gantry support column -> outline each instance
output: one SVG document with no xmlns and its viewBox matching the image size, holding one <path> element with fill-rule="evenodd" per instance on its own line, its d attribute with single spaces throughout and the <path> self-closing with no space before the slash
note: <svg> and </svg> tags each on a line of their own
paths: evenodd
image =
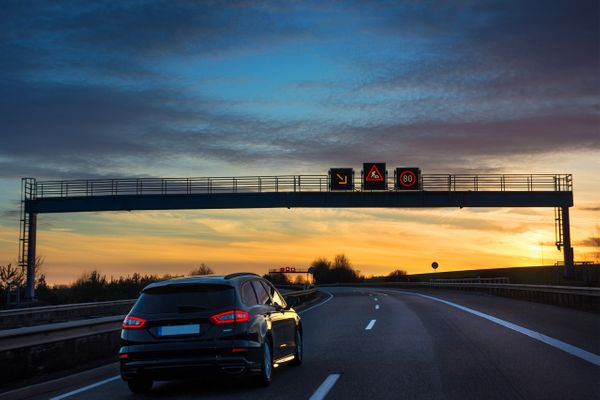
<svg viewBox="0 0 600 400">
<path fill-rule="evenodd" d="M 564 264 L 565 268 L 564 275 L 567 278 L 574 278 L 575 274 L 574 267 L 574 257 L 573 248 L 571 247 L 570 224 L 569 211 L 569 207 L 563 206 L 561 211 L 562 213 L 562 222 L 561 227 L 563 234 L 563 246 Z"/>
<path fill-rule="evenodd" d="M 37 219 L 37 213 L 28 213 L 28 219 L 29 223 L 28 226 L 27 249 L 26 272 L 26 279 L 25 302 L 32 302 L 35 298 L 35 285 L 36 263 L 36 241 Z"/>
</svg>

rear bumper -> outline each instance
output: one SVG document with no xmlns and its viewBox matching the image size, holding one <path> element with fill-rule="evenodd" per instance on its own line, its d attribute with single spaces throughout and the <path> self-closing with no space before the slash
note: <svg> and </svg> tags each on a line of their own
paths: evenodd
<svg viewBox="0 0 600 400">
<path fill-rule="evenodd" d="M 236 375 L 252 375 L 260 372 L 262 356 L 259 342 L 243 342 L 233 344 L 230 342 L 225 345 L 199 348 L 186 345 L 179 348 L 171 346 L 164 348 L 158 348 L 154 345 L 139 345 L 122 347 L 119 354 L 127 354 L 127 359 L 120 359 L 121 376 L 125 380 L 130 380 L 141 377 L 157 380 L 172 380 L 196 377 L 200 374 L 205 375 L 219 375 L 223 374 Z M 246 349 L 246 351 L 239 353 L 231 353 L 233 347 Z"/>
</svg>

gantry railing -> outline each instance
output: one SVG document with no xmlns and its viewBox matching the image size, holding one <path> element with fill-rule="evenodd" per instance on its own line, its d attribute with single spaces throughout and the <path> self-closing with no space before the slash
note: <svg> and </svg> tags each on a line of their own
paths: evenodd
<svg viewBox="0 0 600 400">
<path fill-rule="evenodd" d="M 32 178 L 26 178 L 31 188 L 26 195 L 28 199 L 63 197 L 141 195 L 178 195 L 232 193 L 293 192 L 331 192 L 328 175 L 284 175 L 280 176 L 205 177 L 175 178 L 134 178 L 79 180 L 37 181 Z M 572 191 L 572 174 L 425 174 L 420 176 L 420 190 L 425 191 Z M 394 191 L 394 177 L 387 177 L 388 191 Z M 359 178 L 351 192 L 362 191 Z"/>
</svg>

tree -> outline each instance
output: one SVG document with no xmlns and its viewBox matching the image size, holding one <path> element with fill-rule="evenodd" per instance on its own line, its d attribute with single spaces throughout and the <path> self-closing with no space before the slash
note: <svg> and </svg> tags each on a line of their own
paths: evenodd
<svg viewBox="0 0 600 400">
<path fill-rule="evenodd" d="M 35 279 L 34 286 L 36 287 L 40 284 L 40 280 L 43 279 L 44 286 L 46 284 L 45 281 L 45 275 L 42 268 L 45 262 L 45 257 L 40 255 L 36 257 L 34 268 L 34 273 Z"/>
<path fill-rule="evenodd" d="M 6 293 L 6 302 L 9 303 L 10 301 L 10 293 L 12 289 L 19 289 L 23 284 L 25 276 L 22 268 L 18 267 L 13 267 L 10 263 L 5 266 L 0 266 L 0 284 L 2 288 Z"/>
<path fill-rule="evenodd" d="M 331 262 L 325 258 L 318 258 L 312 262 L 309 270 L 311 271 L 316 284 L 322 284 L 331 283 L 329 279 L 329 271 L 331 267 Z"/>
<path fill-rule="evenodd" d="M 335 256 L 333 263 L 325 258 L 321 258 L 314 260 L 309 269 L 312 273 L 317 284 L 342 283 L 354 282 L 358 281 L 358 273 L 353 269 L 349 260 L 344 254 L 339 254 Z"/>
<path fill-rule="evenodd" d="M 595 247 L 595 252 L 594 254 L 595 260 L 598 264 L 600 261 L 600 225 L 597 225 L 596 228 L 597 232 L 597 236 L 594 238 L 593 239 L 593 243 Z"/>
<path fill-rule="evenodd" d="M 13 267 L 10 263 L 5 266 L 0 266 L 0 283 L 3 289 L 9 289 L 22 285 L 24 281 L 24 273 L 22 268 L 17 267 Z"/>
<path fill-rule="evenodd" d="M 268 274 L 263 275 L 263 279 L 264 278 L 268 280 L 275 285 L 286 285 L 291 284 L 287 275 L 283 273 L 270 273 Z"/>
<path fill-rule="evenodd" d="M 388 281 L 400 281 L 405 279 L 403 278 L 407 275 L 407 271 L 399 269 L 396 269 L 386 276 L 385 280 Z"/>
<path fill-rule="evenodd" d="M 339 254 L 334 257 L 333 268 L 336 268 L 351 269 L 351 265 L 349 259 L 342 253 L 343 254 Z"/>
<path fill-rule="evenodd" d="M 330 271 L 332 278 L 333 282 L 345 283 L 358 281 L 358 276 L 357 272 L 353 269 L 349 260 L 344 254 L 339 254 L 334 257 L 333 267 Z"/>
<path fill-rule="evenodd" d="M 71 287 L 73 296 L 83 302 L 101 301 L 105 299 L 108 285 L 106 275 L 102 275 L 99 271 L 95 270 L 89 272 L 84 272 L 75 282 Z"/>
<path fill-rule="evenodd" d="M 189 275 L 207 275 L 214 274 L 214 272 L 208 265 L 203 262 L 202 262 L 199 267 L 190 271 Z"/>
</svg>

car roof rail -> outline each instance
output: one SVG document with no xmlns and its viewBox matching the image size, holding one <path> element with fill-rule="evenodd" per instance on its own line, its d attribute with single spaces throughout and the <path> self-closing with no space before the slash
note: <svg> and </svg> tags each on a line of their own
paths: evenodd
<svg viewBox="0 0 600 400">
<path fill-rule="evenodd" d="M 237 272 L 239 273 L 234 273 L 226 275 L 224 278 L 224 279 L 228 280 L 234 278 L 242 276 L 252 276 L 261 277 L 258 274 L 249 272 Z"/>
</svg>

